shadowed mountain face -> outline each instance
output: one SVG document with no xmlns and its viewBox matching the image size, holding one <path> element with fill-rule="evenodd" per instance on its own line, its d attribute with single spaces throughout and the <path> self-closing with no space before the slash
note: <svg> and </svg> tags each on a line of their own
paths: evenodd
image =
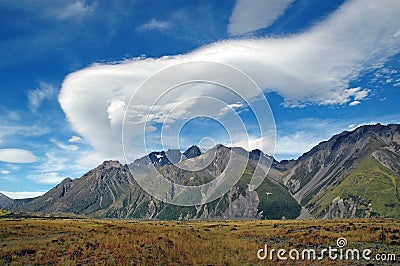
<svg viewBox="0 0 400 266">
<path fill-rule="evenodd" d="M 0 209 L 2 209 L 6 208 L 12 204 L 13 202 L 13 200 L 5 195 L 1 193 L 0 194 Z"/>
<path fill-rule="evenodd" d="M 43 196 L 28 200 L 14 201 L 13 210 L 20 211 L 61 212 L 90 215 L 95 217 L 162 219 L 259 218 L 264 219 L 297 218 L 303 206 L 300 218 L 315 217 L 321 218 L 366 217 L 383 216 L 400 218 L 400 125 L 378 126 L 362 126 L 351 132 L 346 131 L 334 136 L 329 140 L 319 144 L 296 160 L 278 162 L 258 150 L 248 152 L 241 148 L 229 148 L 222 145 L 218 145 L 204 153 L 195 145 L 183 153 L 178 150 L 172 150 L 151 153 L 125 166 L 116 161 L 107 161 L 78 179 L 66 179 Z M 235 178 L 228 173 L 236 173 L 240 165 L 244 166 L 241 173 L 231 187 L 222 182 L 195 193 L 189 193 L 174 186 L 161 184 L 152 191 L 157 198 L 151 196 L 137 183 L 146 184 L 151 183 L 160 175 L 168 182 L 188 186 L 206 184 L 216 179 L 221 173 L 225 173 L 227 180 Z M 196 197 L 207 203 L 194 206 L 175 206 L 164 201 L 181 202 Z M 254 191 L 251 185 L 254 177 L 266 177 Z M 227 192 L 221 196 L 212 198 L 219 190 Z M 229 188 L 225 191 L 224 186 Z"/>
<path fill-rule="evenodd" d="M 190 159 L 201 155 L 202 153 L 199 147 L 195 146 L 190 147 L 187 151 L 186 151 L 182 154 L 188 159 Z"/>
</svg>

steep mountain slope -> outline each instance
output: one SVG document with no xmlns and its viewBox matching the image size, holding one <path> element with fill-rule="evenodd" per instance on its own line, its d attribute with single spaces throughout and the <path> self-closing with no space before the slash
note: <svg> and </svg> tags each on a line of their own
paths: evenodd
<svg viewBox="0 0 400 266">
<path fill-rule="evenodd" d="M 6 208 L 12 204 L 13 202 L 13 200 L 5 195 L 1 193 L 0 194 L 0 209 L 2 209 Z"/>
<path fill-rule="evenodd" d="M 295 162 L 294 166 L 283 175 L 283 181 L 298 201 L 309 210 L 312 216 L 329 218 L 383 216 L 400 217 L 400 198 L 399 194 L 400 178 L 400 125 L 389 125 L 385 126 L 379 124 L 368 126 L 362 126 L 350 132 L 346 131 L 333 137 L 329 140 L 321 143 L 303 155 Z"/>
<path fill-rule="evenodd" d="M 58 185 L 43 195 L 34 199 L 27 203 L 17 206 L 13 209 L 18 211 L 49 212 L 68 212 L 78 214 L 89 214 L 106 207 L 113 203 L 116 199 L 131 187 L 134 181 L 127 167 L 123 167 L 118 161 L 106 161 L 101 165 L 90 171 L 80 178 L 73 180 L 69 178 L 65 179 Z"/>
</svg>

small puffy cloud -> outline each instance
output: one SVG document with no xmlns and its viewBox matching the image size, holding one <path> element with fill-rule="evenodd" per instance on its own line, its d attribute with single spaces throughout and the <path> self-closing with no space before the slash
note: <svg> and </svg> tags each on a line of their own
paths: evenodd
<svg viewBox="0 0 400 266">
<path fill-rule="evenodd" d="M 28 91 L 28 107 L 32 112 L 36 112 L 41 105 L 45 100 L 49 100 L 53 98 L 56 94 L 56 89 L 50 84 L 44 82 L 40 82 L 39 84 L 39 88 L 38 88 Z"/>
<path fill-rule="evenodd" d="M 5 191 L 0 191 L 0 193 L 1 193 L 9 197 L 9 198 L 16 199 L 21 199 L 32 198 L 40 196 L 46 193 L 45 191 L 31 191 L 33 192 L 25 191 L 19 191 L 15 192 Z"/>
<path fill-rule="evenodd" d="M 228 33 L 231 35 L 243 35 L 269 26 L 280 16 L 284 13 L 286 9 L 294 0 L 282 0 L 278 1 L 272 0 L 237 0 L 237 1 L 230 18 L 230 22 L 228 26 Z"/>
<path fill-rule="evenodd" d="M 169 28 L 172 26 L 171 23 L 172 22 L 164 21 L 160 21 L 155 19 L 151 19 L 151 20 L 144 24 L 138 27 L 139 30 L 164 30 Z"/>
<path fill-rule="evenodd" d="M 227 113 L 232 110 L 240 108 L 244 106 L 242 103 L 232 103 L 234 104 L 229 104 L 220 109 L 220 115 L 223 115 Z"/>
<path fill-rule="evenodd" d="M 368 95 L 370 91 L 370 90 L 365 88 L 359 87 L 355 87 L 357 88 L 351 88 L 346 90 L 346 96 L 347 98 L 352 97 L 357 101 L 360 100 L 365 100 Z"/>
<path fill-rule="evenodd" d="M 349 103 L 349 106 L 356 106 L 360 104 L 362 102 L 355 100 L 357 101 L 353 101 Z"/>
<path fill-rule="evenodd" d="M 82 138 L 78 136 L 72 136 L 68 141 L 68 142 L 73 143 L 78 143 L 82 141 Z"/>
<path fill-rule="evenodd" d="M 37 157 L 29 151 L 28 150 L 18 149 L 0 149 L 0 161 L 12 163 L 32 163 L 37 161 Z"/>
<path fill-rule="evenodd" d="M 11 171 L 7 170 L 0 170 L 0 174 L 7 175 L 11 173 Z"/>
<path fill-rule="evenodd" d="M 147 126 L 146 128 L 146 132 L 149 133 L 157 131 L 157 127 L 153 126 L 149 125 L 151 126 Z"/>
</svg>

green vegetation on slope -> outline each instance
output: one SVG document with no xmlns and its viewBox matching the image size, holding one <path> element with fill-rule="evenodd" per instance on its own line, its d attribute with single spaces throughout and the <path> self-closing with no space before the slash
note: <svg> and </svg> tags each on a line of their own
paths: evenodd
<svg viewBox="0 0 400 266">
<path fill-rule="evenodd" d="M 267 177 L 262 183 L 256 190 L 258 194 L 259 199 L 259 203 L 258 210 L 263 212 L 263 219 L 281 219 L 283 216 L 288 219 L 294 219 L 298 217 L 301 211 L 301 207 L 299 203 L 292 197 L 288 191 L 284 186 L 280 184 L 274 183 Z"/>
<path fill-rule="evenodd" d="M 320 197 L 315 198 L 310 202 L 308 206 L 314 206 L 314 208 L 319 210 L 316 212 L 317 218 L 331 204 L 333 200 L 339 196 L 342 199 L 356 198 L 370 203 L 368 211 L 374 216 L 380 216 L 400 218 L 400 200 L 398 194 L 398 190 L 400 182 L 400 178 L 387 168 L 382 165 L 370 155 L 364 157 L 360 162 L 338 185 L 333 187 Z M 365 211 L 361 211 L 356 214 L 362 216 L 366 215 Z"/>
</svg>

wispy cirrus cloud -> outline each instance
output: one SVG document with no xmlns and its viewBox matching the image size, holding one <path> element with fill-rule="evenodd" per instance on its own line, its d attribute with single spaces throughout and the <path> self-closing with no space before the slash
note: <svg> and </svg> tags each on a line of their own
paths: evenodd
<svg viewBox="0 0 400 266">
<path fill-rule="evenodd" d="M 58 148 L 52 148 L 48 149 L 38 162 L 32 169 L 31 173 L 26 177 L 30 180 L 38 184 L 52 185 L 60 183 L 63 180 L 68 177 L 73 178 L 81 176 L 83 172 L 89 170 L 88 168 L 75 163 L 77 154 L 83 155 L 81 153 L 75 150 L 70 150 L 69 148 L 61 147 L 61 148 L 56 144 Z"/>
<path fill-rule="evenodd" d="M 58 172 L 46 172 L 44 173 L 27 175 L 29 176 L 27 178 L 35 182 L 36 183 L 50 185 L 58 184 L 59 183 L 67 177 L 65 176 L 60 176 Z"/>
<path fill-rule="evenodd" d="M 163 21 L 155 19 L 151 19 L 151 20 L 145 23 L 138 27 L 138 30 L 163 30 L 168 29 L 172 27 L 172 23 L 169 21 Z"/>
<path fill-rule="evenodd" d="M 56 95 L 57 89 L 53 86 L 50 84 L 43 82 L 39 82 L 39 87 L 35 89 L 31 90 L 28 91 L 28 107 L 32 112 L 36 112 L 40 107 L 44 101 L 53 99 Z"/>
<path fill-rule="evenodd" d="M 68 1 L 66 5 L 60 8 L 56 9 L 53 10 L 52 13 L 56 18 L 60 20 L 64 20 L 74 18 L 79 18 L 86 15 L 90 13 L 94 10 L 94 4 L 90 5 L 86 3 L 86 1 L 77 0 L 75 1 Z"/>
<path fill-rule="evenodd" d="M 63 150 L 70 151 L 78 151 L 79 149 L 80 148 L 76 145 L 69 145 L 61 142 L 54 139 L 49 140 L 53 143 L 59 148 Z"/>
<path fill-rule="evenodd" d="M 43 135 L 49 132 L 49 128 L 38 126 L 40 125 L 4 125 L 0 124 L 0 144 L 3 138 L 9 137 L 11 135 L 16 136 L 14 135 L 25 136 L 38 136 Z"/>
</svg>

